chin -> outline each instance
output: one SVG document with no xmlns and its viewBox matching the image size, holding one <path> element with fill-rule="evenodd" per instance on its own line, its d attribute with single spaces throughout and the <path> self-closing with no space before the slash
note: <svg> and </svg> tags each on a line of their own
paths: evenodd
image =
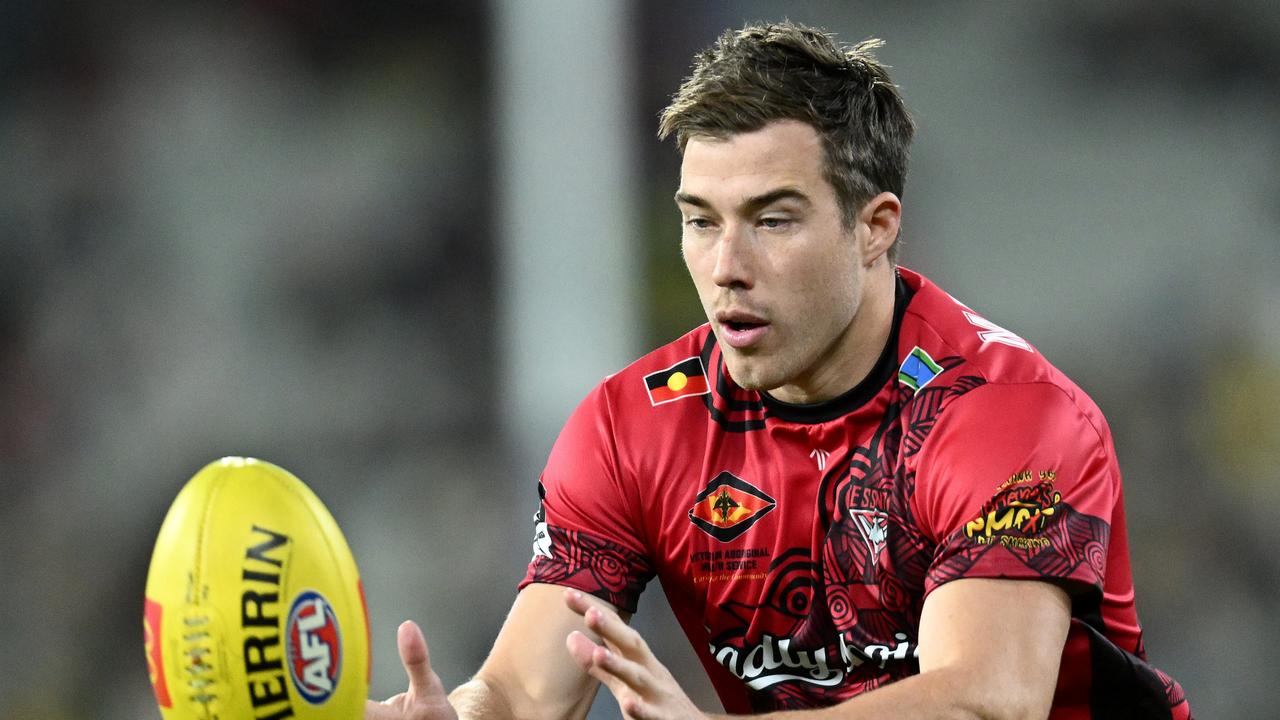
<svg viewBox="0 0 1280 720">
<path fill-rule="evenodd" d="M 783 384 L 783 381 L 772 377 L 777 373 L 771 372 L 771 368 L 761 367 L 759 362 L 730 361 L 729 355 L 725 354 L 726 367 L 730 376 L 736 384 L 744 389 L 756 391 L 766 391 Z"/>
</svg>

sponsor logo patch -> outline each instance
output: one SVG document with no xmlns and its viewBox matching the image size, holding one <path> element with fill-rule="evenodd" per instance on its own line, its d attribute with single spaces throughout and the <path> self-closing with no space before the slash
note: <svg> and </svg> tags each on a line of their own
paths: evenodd
<svg viewBox="0 0 1280 720">
<path fill-rule="evenodd" d="M 831 660 L 828 647 L 806 647 L 790 637 L 777 638 L 764 632 L 759 645 L 739 647 L 729 644 L 718 646 L 713 641 L 708 648 L 716 661 L 755 691 L 783 682 L 799 682 L 822 687 L 835 687 L 845 678 L 845 669 Z"/>
<path fill-rule="evenodd" d="M 171 708 L 172 704 L 164 671 L 162 633 L 163 605 L 148 598 L 144 598 L 144 642 L 149 676 L 158 705 L 163 708 Z"/>
<path fill-rule="evenodd" d="M 332 695 L 339 681 L 341 672 L 341 635 L 335 612 L 325 597 L 313 590 L 305 590 L 299 594 L 292 604 L 286 627 L 286 640 L 289 671 L 294 686 L 307 702 L 316 705 L 325 703 Z"/>
<path fill-rule="evenodd" d="M 686 397 L 702 395 L 709 393 L 709 385 L 705 369 L 700 357 L 694 356 L 681 361 L 666 369 L 651 373 L 644 377 L 647 392 L 652 405 L 656 406 Z"/>
<path fill-rule="evenodd" d="M 888 515 L 884 512 L 877 510 L 849 508 L 849 512 L 855 526 L 868 548 L 870 565 L 874 566 L 878 565 L 879 558 L 886 544 L 889 526 L 888 521 Z"/>
<path fill-rule="evenodd" d="M 1041 471 L 1035 474 L 1025 472 L 1016 474 L 1003 484 L 994 496 L 984 504 L 979 515 L 964 525 L 965 536 L 981 545 L 988 545 L 997 542 L 1006 546 L 1026 550 L 1040 550 L 1049 545 L 1048 539 L 1037 537 L 1053 519 L 1063 496 L 1054 489 L 1054 471 Z"/>
<path fill-rule="evenodd" d="M 725 470 L 711 480 L 697 496 L 694 504 L 688 512 L 689 519 L 695 526 L 721 542 L 728 542 L 738 537 L 776 507 L 776 501 L 758 488 Z"/>
</svg>

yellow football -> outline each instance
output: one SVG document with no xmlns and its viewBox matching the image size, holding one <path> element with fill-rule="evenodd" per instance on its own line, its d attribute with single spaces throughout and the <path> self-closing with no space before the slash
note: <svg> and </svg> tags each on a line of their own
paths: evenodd
<svg viewBox="0 0 1280 720">
<path fill-rule="evenodd" d="M 165 517 L 155 545 L 145 590 L 144 641 L 152 687 L 164 720 L 356 720 L 361 717 L 368 693 L 370 652 L 367 612 L 355 560 L 335 520 L 314 493 L 294 475 L 272 464 L 250 458 L 227 457 L 206 466 L 184 486 Z"/>
</svg>

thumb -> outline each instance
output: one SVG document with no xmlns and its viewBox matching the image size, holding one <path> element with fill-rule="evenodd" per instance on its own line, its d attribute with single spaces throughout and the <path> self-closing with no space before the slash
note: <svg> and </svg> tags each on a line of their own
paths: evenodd
<svg viewBox="0 0 1280 720">
<path fill-rule="evenodd" d="M 434 674 L 431 669 L 425 637 L 417 624 L 411 621 L 405 621 L 398 628 L 397 639 L 399 654 L 409 680 L 408 695 L 420 697 L 426 695 L 433 687 Z"/>
</svg>

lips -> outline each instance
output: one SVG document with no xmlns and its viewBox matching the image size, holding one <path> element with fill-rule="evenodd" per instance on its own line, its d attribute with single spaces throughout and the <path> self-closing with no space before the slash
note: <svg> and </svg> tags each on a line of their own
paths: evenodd
<svg viewBox="0 0 1280 720">
<path fill-rule="evenodd" d="M 732 310 L 717 312 L 715 318 L 721 330 L 721 338 L 728 345 L 736 349 L 745 349 L 758 344 L 769 329 L 770 323 L 758 315 L 743 311 Z"/>
</svg>

